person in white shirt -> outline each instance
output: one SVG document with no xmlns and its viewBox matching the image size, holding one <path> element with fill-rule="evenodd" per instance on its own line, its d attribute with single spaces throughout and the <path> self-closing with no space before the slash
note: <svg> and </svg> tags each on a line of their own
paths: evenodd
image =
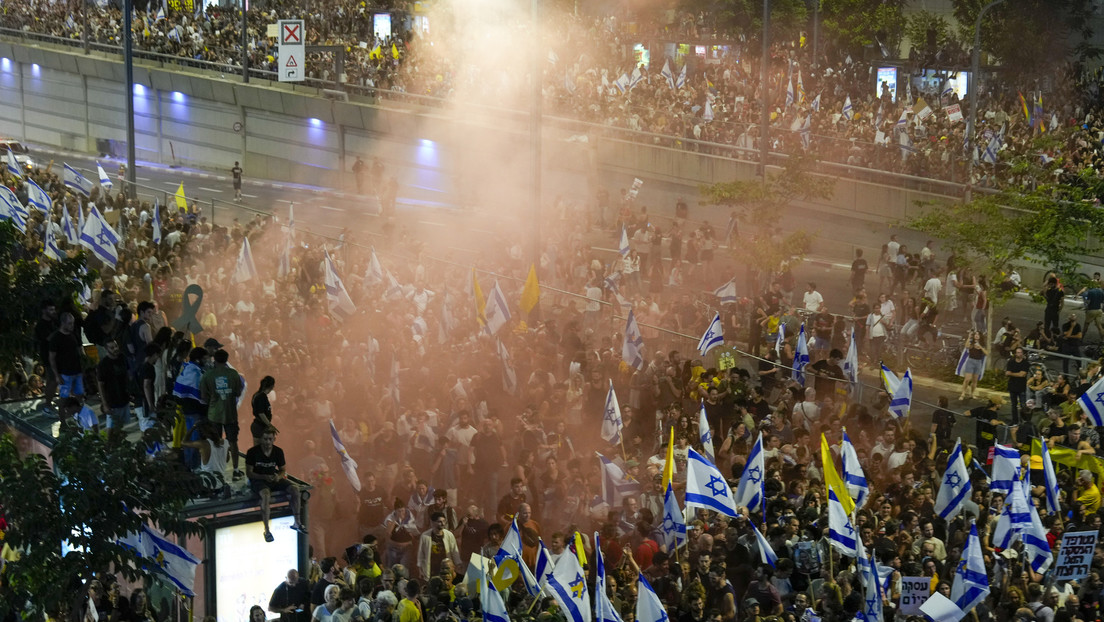
<svg viewBox="0 0 1104 622">
<path fill-rule="evenodd" d="M 820 417 L 820 409 L 816 402 L 816 393 L 814 388 L 810 387 L 805 389 L 803 401 L 797 402 L 793 407 L 791 420 L 794 426 L 799 426 L 812 434 L 815 430 L 816 425 Z"/>
<path fill-rule="evenodd" d="M 812 313 L 819 312 L 824 301 L 822 295 L 817 291 L 815 282 L 808 282 L 808 290 L 804 295 L 804 309 Z"/>
<path fill-rule="evenodd" d="M 929 279 L 926 282 L 923 288 L 924 297 L 928 298 L 933 304 L 938 304 L 940 292 L 943 288 L 943 284 L 939 277 L 939 273 L 933 273 Z"/>
<path fill-rule="evenodd" d="M 897 239 L 897 234 L 890 235 L 890 240 L 887 244 L 889 256 L 895 260 L 898 255 L 900 248 L 901 244 Z"/>
</svg>

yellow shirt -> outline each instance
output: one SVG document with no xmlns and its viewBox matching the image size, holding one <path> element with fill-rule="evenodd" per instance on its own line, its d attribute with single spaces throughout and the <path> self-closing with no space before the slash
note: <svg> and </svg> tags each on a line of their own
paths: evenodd
<svg viewBox="0 0 1104 622">
<path fill-rule="evenodd" d="M 1085 491 L 1078 496 L 1077 500 L 1082 506 L 1083 510 L 1086 515 L 1094 513 L 1101 507 L 1101 493 L 1095 483 L 1089 486 Z"/>
<path fill-rule="evenodd" d="M 403 600 L 399 602 L 397 610 L 399 622 L 422 622 L 422 616 L 421 611 L 415 603 L 405 597 Z"/>
</svg>

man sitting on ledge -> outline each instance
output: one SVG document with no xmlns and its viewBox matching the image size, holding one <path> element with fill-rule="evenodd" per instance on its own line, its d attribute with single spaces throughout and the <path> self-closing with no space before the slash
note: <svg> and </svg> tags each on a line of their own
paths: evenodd
<svg viewBox="0 0 1104 622">
<path fill-rule="evenodd" d="M 275 427 L 270 426 L 265 429 L 261 439 L 261 444 L 250 448 L 246 454 L 246 472 L 251 488 L 260 496 L 262 520 L 264 527 L 264 537 L 267 543 L 275 540 L 269 528 L 269 524 L 271 497 L 273 492 L 287 491 L 294 521 L 291 528 L 303 533 L 307 532 L 306 526 L 300 523 L 300 488 L 289 480 L 286 473 L 286 462 L 283 450 L 274 444 L 277 431 Z"/>
</svg>

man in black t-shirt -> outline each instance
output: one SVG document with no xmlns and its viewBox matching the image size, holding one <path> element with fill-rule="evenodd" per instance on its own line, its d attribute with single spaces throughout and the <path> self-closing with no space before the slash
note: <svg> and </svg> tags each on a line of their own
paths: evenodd
<svg viewBox="0 0 1104 622">
<path fill-rule="evenodd" d="M 300 488 L 286 477 L 286 462 L 283 450 L 274 445 L 276 430 L 271 426 L 262 433 L 261 444 L 249 449 L 245 456 L 246 472 L 250 486 L 260 497 L 262 520 L 264 528 L 264 535 L 266 542 L 274 542 L 274 537 L 270 531 L 269 524 L 271 496 L 273 492 L 287 491 L 293 517 L 293 529 L 305 534 L 307 529 L 300 521 Z"/>
<path fill-rule="evenodd" d="M 274 390 L 275 380 L 272 376 L 265 376 L 260 383 L 259 389 L 253 396 L 251 402 L 253 417 L 250 428 L 254 446 L 260 444 L 264 430 L 273 425 L 271 404 L 268 395 Z"/>
<path fill-rule="evenodd" d="M 242 194 L 241 190 L 242 186 L 242 180 L 243 170 L 238 161 L 236 161 L 233 168 L 231 169 L 233 185 L 235 192 L 235 201 L 240 202 L 242 198 Z"/>
<path fill-rule="evenodd" d="M 855 249 L 855 258 L 851 267 L 851 275 L 850 280 L 853 292 L 856 293 L 864 287 L 866 273 L 868 270 L 868 262 L 863 256 L 863 249 Z"/>
<path fill-rule="evenodd" d="M 59 328 L 48 338 L 48 361 L 49 369 L 58 388 L 58 397 L 63 398 L 74 396 L 84 396 L 84 391 L 81 362 L 80 358 L 81 350 L 80 341 L 74 331 L 75 327 L 75 319 L 72 313 L 66 312 L 61 315 Z"/>
<path fill-rule="evenodd" d="M 831 349 L 827 359 L 822 359 L 808 366 L 815 375 L 815 389 L 816 395 L 822 398 L 831 397 L 835 400 L 839 386 L 838 382 L 846 379 L 839 362 L 844 358 L 842 352 L 837 349 Z"/>
<path fill-rule="evenodd" d="M 96 375 L 101 399 L 101 409 L 106 418 L 107 429 L 122 429 L 129 419 L 130 413 L 130 396 L 128 388 L 128 382 L 126 362 L 122 355 L 122 348 L 116 340 L 109 340 L 105 345 L 106 355 L 97 365 Z"/>
<path fill-rule="evenodd" d="M 991 397 L 986 405 L 967 410 L 965 415 L 976 420 L 976 442 L 979 460 L 983 461 L 988 455 L 989 450 L 996 444 L 996 426 L 1003 424 L 998 418 L 997 412 L 1004 402 L 1003 396 L 996 394 Z"/>
<path fill-rule="evenodd" d="M 1012 358 L 1007 361 L 1005 375 L 1006 375 L 1012 415 L 1012 425 L 1018 424 L 1021 409 L 1026 412 L 1027 377 L 1030 369 L 1030 363 L 1026 360 L 1023 347 L 1017 347 Z"/>
</svg>

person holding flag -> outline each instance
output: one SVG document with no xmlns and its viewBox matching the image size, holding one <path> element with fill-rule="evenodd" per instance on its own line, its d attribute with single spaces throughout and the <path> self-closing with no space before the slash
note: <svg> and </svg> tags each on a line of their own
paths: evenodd
<svg viewBox="0 0 1104 622">
<path fill-rule="evenodd" d="M 614 388 L 612 380 L 610 380 L 603 415 L 601 430 L 601 438 L 611 444 L 621 444 L 623 441 L 622 436 L 623 424 L 621 412 Z"/>
</svg>

